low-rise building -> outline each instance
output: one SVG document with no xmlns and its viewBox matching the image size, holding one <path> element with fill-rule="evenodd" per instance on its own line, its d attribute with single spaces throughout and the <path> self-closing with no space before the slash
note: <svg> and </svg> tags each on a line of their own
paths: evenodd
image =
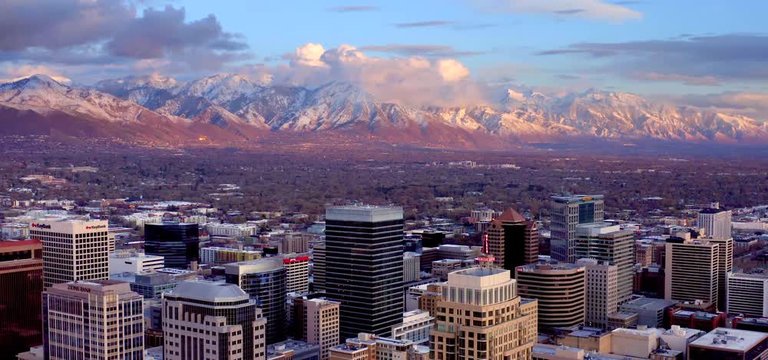
<svg viewBox="0 0 768 360">
<path fill-rule="evenodd" d="M 717 328 L 690 343 L 688 349 L 688 360 L 715 360 L 736 359 L 740 360 L 757 359 L 764 359 L 768 358 L 768 334 L 759 332 L 726 328 Z"/>
<path fill-rule="evenodd" d="M 407 340 L 419 345 L 429 345 L 429 335 L 431 330 L 434 325 L 434 317 L 430 316 L 429 312 L 417 309 L 417 310 L 406 312 L 403 315 L 403 323 L 392 326 L 392 338 L 399 340 Z"/>
</svg>

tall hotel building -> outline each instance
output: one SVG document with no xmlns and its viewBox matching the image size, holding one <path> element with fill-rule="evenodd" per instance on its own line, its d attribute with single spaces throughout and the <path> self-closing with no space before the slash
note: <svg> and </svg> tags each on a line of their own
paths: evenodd
<svg viewBox="0 0 768 360">
<path fill-rule="evenodd" d="M 145 234 L 145 242 L 144 247 L 146 255 L 155 255 L 164 257 L 165 261 L 165 267 L 172 268 L 187 269 L 191 263 L 199 261 L 199 225 L 195 223 L 164 222 L 159 224 L 145 224 L 144 230 Z"/>
<path fill-rule="evenodd" d="M 630 300 L 633 290 L 634 266 L 634 233 L 629 230 L 621 230 L 618 225 L 611 225 L 607 223 L 599 222 L 599 223 L 583 224 L 576 226 L 576 237 L 574 241 L 574 252 L 577 259 L 584 258 L 591 258 L 602 262 L 606 262 L 617 267 L 618 297 L 619 305 Z"/>
<path fill-rule="evenodd" d="M 534 263 L 538 260 L 538 231 L 535 222 L 528 221 L 516 211 L 510 208 L 504 211 L 499 217 L 492 221 L 486 233 L 488 248 L 488 253 L 494 257 L 494 263 L 500 267 L 509 270 L 514 274 L 514 269 L 518 266 Z"/>
<path fill-rule="evenodd" d="M 266 344 L 272 344 L 284 340 L 286 335 L 286 270 L 281 257 L 272 257 L 246 262 L 229 264 L 225 265 L 226 282 L 237 285 L 251 297 L 262 310 L 267 321 L 266 336 Z"/>
<path fill-rule="evenodd" d="M 732 237 L 731 232 L 732 211 L 730 210 L 721 209 L 718 203 L 713 203 L 711 207 L 700 211 L 698 215 L 698 226 L 704 229 L 705 236 L 714 239 L 727 239 Z"/>
<path fill-rule="evenodd" d="M 392 326 L 401 322 L 404 308 L 403 283 L 403 232 L 404 224 L 402 207 L 350 206 L 341 206 L 326 208 L 326 294 L 329 299 L 341 302 L 341 334 L 344 338 L 353 337 L 362 332 L 375 334 L 381 336 L 389 336 Z"/>
<path fill-rule="evenodd" d="M 144 341 L 143 296 L 131 291 L 128 283 L 110 280 L 72 282 L 54 285 L 43 292 L 44 356 L 45 360 L 68 359 L 129 359 L 134 360 L 143 359 Z"/>
<path fill-rule="evenodd" d="M 667 240 L 665 252 L 665 300 L 688 301 L 692 302 L 698 300 L 717 306 L 718 301 L 720 262 L 720 245 L 709 241 L 689 240 L 678 238 L 671 238 Z"/>
<path fill-rule="evenodd" d="M 430 335 L 432 359 L 442 360 L 459 359 L 531 359 L 532 350 L 537 338 L 537 300 L 523 300 L 516 294 L 515 280 L 511 279 L 508 270 L 493 268 L 476 267 L 457 271 L 449 274 L 447 283 L 443 289 L 444 300 L 437 302 L 436 323 Z"/>
<path fill-rule="evenodd" d="M 566 263 L 540 263 L 521 266 L 516 269 L 517 275 L 516 277 L 519 295 L 526 298 L 533 298 L 538 300 L 538 322 L 540 331 L 549 331 L 559 327 L 568 327 L 583 324 L 585 320 L 585 298 L 586 275 L 584 266 Z"/>
<path fill-rule="evenodd" d="M 604 221 L 604 201 L 602 195 L 572 195 L 570 196 L 555 196 L 551 198 L 552 202 L 551 211 L 551 254 L 554 259 L 573 263 L 577 259 L 574 248 L 575 246 L 574 242 L 576 237 L 576 226 L 580 224 L 599 222 Z"/>
<path fill-rule="evenodd" d="M 262 360 L 266 359 L 265 329 L 267 323 L 256 304 L 245 292 L 236 285 L 203 281 L 183 281 L 171 292 L 163 297 L 162 312 L 164 339 L 164 360 L 248 360 L 253 359 Z"/>
<path fill-rule="evenodd" d="M 26 240 L 24 241 L 0 241 L 0 348 L 4 353 L 13 354 L 25 351 L 31 347 L 42 344 L 41 297 L 43 278 L 42 245 L 38 240 Z"/>
<path fill-rule="evenodd" d="M 30 238 L 42 241 L 43 271 L 43 284 L 46 289 L 55 284 L 79 280 L 104 280 L 109 278 L 109 259 L 110 249 L 114 247 L 114 240 L 108 233 L 108 222 L 103 220 L 57 219 L 55 220 L 37 220 L 30 223 Z"/>
</svg>

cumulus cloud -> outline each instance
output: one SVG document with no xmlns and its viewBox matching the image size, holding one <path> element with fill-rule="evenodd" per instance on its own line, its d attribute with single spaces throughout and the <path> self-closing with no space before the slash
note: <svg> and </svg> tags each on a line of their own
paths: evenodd
<svg viewBox="0 0 768 360">
<path fill-rule="evenodd" d="M 291 58 L 292 63 L 299 66 L 320 67 L 327 66 L 321 59 L 325 51 L 324 47 L 320 44 L 312 43 L 308 43 L 296 48 L 295 52 Z"/>
<path fill-rule="evenodd" d="M 472 0 L 484 8 L 493 11 L 499 11 L 517 13 L 551 14 L 557 16 L 564 16 L 613 22 L 622 22 L 630 20 L 637 20 L 642 18 L 643 14 L 624 5 L 628 4 L 613 3 L 600 0 L 548 0 L 544 1 L 540 0 Z"/>
</svg>

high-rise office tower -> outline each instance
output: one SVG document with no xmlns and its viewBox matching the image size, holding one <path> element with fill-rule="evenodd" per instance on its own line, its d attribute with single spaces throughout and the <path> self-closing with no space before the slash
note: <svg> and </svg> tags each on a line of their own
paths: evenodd
<svg viewBox="0 0 768 360">
<path fill-rule="evenodd" d="M 733 256 L 734 240 L 731 238 L 725 238 L 723 239 L 706 239 L 708 242 L 719 245 L 719 249 L 718 260 L 719 264 L 718 273 L 718 308 L 722 311 L 727 308 L 727 274 L 733 271 Z"/>
<path fill-rule="evenodd" d="M 743 273 L 729 273 L 727 279 L 727 312 L 730 314 L 742 314 L 747 317 L 752 317 L 763 318 L 768 317 L 768 273 Z"/>
<path fill-rule="evenodd" d="M 439 301 L 437 307 L 436 322 L 430 335 L 433 359 L 530 359 L 532 350 L 537 338 L 537 302 L 533 300 L 522 300 L 515 291 L 515 280 L 510 279 L 509 270 L 477 267 L 457 271 L 449 274 L 448 283 L 443 287 L 444 300 Z"/>
<path fill-rule="evenodd" d="M 494 263 L 499 266 L 510 271 L 514 275 L 514 269 L 518 266 L 537 262 L 538 256 L 538 231 L 535 222 L 529 221 L 512 208 L 506 210 L 497 218 L 492 221 L 486 232 L 489 253 L 494 256 Z"/>
<path fill-rule="evenodd" d="M 576 225 L 576 236 L 573 242 L 574 246 L 573 250 L 577 258 L 590 258 L 616 266 L 618 270 L 618 298 L 619 304 L 629 301 L 633 291 L 634 265 L 634 233 L 629 230 L 621 230 L 619 226 L 600 222 L 598 223 Z"/>
<path fill-rule="evenodd" d="M 109 249 L 114 246 L 114 239 L 108 235 L 108 222 L 100 220 L 57 219 L 55 220 L 38 220 L 30 223 L 30 238 L 42 241 L 43 269 L 43 284 L 46 288 L 56 284 L 79 280 L 104 280 L 109 278 Z"/>
<path fill-rule="evenodd" d="M 164 359 L 169 360 L 208 359 L 234 360 L 257 359 L 262 360 L 266 358 L 265 330 L 266 322 L 255 302 L 237 285 L 204 281 L 183 281 L 171 293 L 164 295 L 163 303 Z"/>
<path fill-rule="evenodd" d="M 667 240 L 665 251 L 665 299 L 679 301 L 694 301 L 698 300 L 713 304 L 717 307 L 719 284 L 719 257 L 720 249 L 718 244 L 707 241 L 693 240 L 688 240 L 680 238 L 671 238 Z"/>
<path fill-rule="evenodd" d="M 284 340 L 286 335 L 285 331 L 286 319 L 286 270 L 281 257 L 272 257 L 246 262 L 229 264 L 225 265 L 226 282 L 237 285 L 254 299 L 267 321 L 266 334 L 266 341 L 268 345 Z"/>
<path fill-rule="evenodd" d="M 290 293 L 294 292 L 301 293 L 305 293 L 309 292 L 309 257 L 305 255 L 287 254 L 283 258 L 283 263 L 286 270 L 286 293 Z"/>
<path fill-rule="evenodd" d="M 340 330 L 340 303 L 324 299 L 308 299 L 301 301 L 304 309 L 305 320 L 303 332 L 305 341 L 312 344 L 316 344 L 320 346 L 320 360 L 326 360 L 329 358 L 329 349 L 334 346 L 340 343 L 340 338 L 339 334 Z"/>
<path fill-rule="evenodd" d="M 315 244 L 312 250 L 312 291 L 316 292 L 325 290 L 326 282 L 326 245 L 324 241 L 323 243 Z"/>
<path fill-rule="evenodd" d="M 553 196 L 551 210 L 551 255 L 555 260 L 570 262 L 574 262 L 577 258 L 574 252 L 574 241 L 576 237 L 576 225 L 597 222 L 602 222 L 604 219 L 604 201 L 602 195 L 572 195 L 570 196 Z"/>
<path fill-rule="evenodd" d="M 576 264 L 585 267 L 586 281 L 585 306 L 585 321 L 586 325 L 595 327 L 608 328 L 609 316 L 618 312 L 619 303 L 618 290 L 618 268 L 614 265 L 610 265 L 607 263 L 601 263 L 594 259 L 578 259 Z"/>
<path fill-rule="evenodd" d="M 33 346 L 42 345 L 41 298 L 43 279 L 42 245 L 39 240 L 27 240 L 23 241 L 0 241 L 0 349 L 5 353 L 12 355 L 26 350 Z"/>
<path fill-rule="evenodd" d="M 710 207 L 699 212 L 698 217 L 698 226 L 704 229 L 705 236 L 713 239 L 720 240 L 732 238 L 731 232 L 732 230 L 731 226 L 732 212 L 733 211 L 720 208 L 719 203 L 713 203 Z"/>
<path fill-rule="evenodd" d="M 353 337 L 362 332 L 375 334 L 380 336 L 389 335 L 391 326 L 400 322 L 404 308 L 403 285 L 403 209 L 398 207 L 354 206 L 341 206 L 326 208 L 326 294 L 329 299 L 341 302 L 341 336 L 346 337 Z"/>
<path fill-rule="evenodd" d="M 516 269 L 517 275 L 516 277 L 519 295 L 525 298 L 533 298 L 538 300 L 538 322 L 540 331 L 549 331 L 559 327 L 568 327 L 583 324 L 585 319 L 585 286 L 586 276 L 584 267 L 574 264 L 553 262 L 551 263 L 540 263 L 521 266 Z"/>
<path fill-rule="evenodd" d="M 199 262 L 199 225 L 195 223 L 164 222 L 157 224 L 145 224 L 144 230 L 145 240 L 144 248 L 147 255 L 154 255 L 163 256 L 165 260 L 165 267 L 184 269 L 188 268 L 192 262 Z"/>
<path fill-rule="evenodd" d="M 144 333 L 143 296 L 131 291 L 128 283 L 110 280 L 89 280 L 56 284 L 43 291 L 44 359 L 142 359 L 144 350 Z"/>
</svg>

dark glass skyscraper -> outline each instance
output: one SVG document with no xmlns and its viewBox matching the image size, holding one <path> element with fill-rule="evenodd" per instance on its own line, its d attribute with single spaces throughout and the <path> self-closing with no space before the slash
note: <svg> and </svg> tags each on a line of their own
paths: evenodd
<svg viewBox="0 0 768 360">
<path fill-rule="evenodd" d="M 380 336 L 389 336 L 392 325 L 401 322 L 404 309 L 403 298 L 403 210 L 399 207 L 343 206 L 326 208 L 326 298 L 341 302 L 341 338 L 355 337 L 360 332 L 373 333 Z"/>
<path fill-rule="evenodd" d="M 166 222 L 159 224 L 145 224 L 145 242 L 144 246 L 145 254 L 163 256 L 165 267 L 174 268 L 186 269 L 192 261 L 199 262 L 199 228 L 198 224 L 192 223 L 185 223 Z"/>
<path fill-rule="evenodd" d="M 0 242 L 0 349 L 0 353 L 9 354 L 8 358 L 31 347 L 42 344 L 41 297 L 43 286 L 43 267 L 41 242 L 36 240 Z M 0 359 L 7 358 L 0 354 Z"/>
</svg>

